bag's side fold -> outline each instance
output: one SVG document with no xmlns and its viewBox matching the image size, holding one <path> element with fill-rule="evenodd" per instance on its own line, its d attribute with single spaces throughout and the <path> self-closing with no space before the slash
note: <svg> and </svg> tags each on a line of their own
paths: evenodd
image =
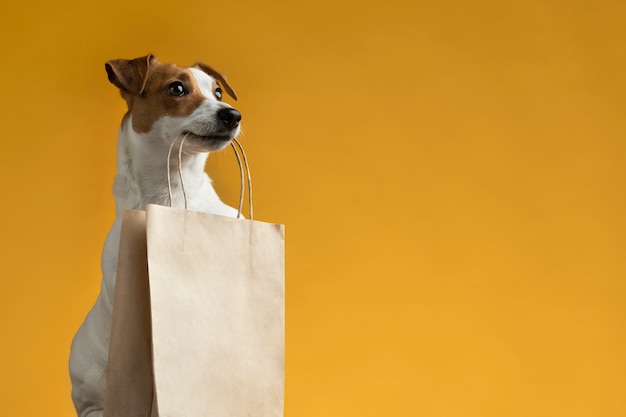
<svg viewBox="0 0 626 417">
<path fill-rule="evenodd" d="M 151 331 L 151 317 L 147 260 L 146 223 L 146 212 L 126 209 L 123 214 L 122 221 L 110 341 L 106 388 L 104 402 L 104 417 L 150 417 L 154 393 L 153 384 Z"/>
</svg>

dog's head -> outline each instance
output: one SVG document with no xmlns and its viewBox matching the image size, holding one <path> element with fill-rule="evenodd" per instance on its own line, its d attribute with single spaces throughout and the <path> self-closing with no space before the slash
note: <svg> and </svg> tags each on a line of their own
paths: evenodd
<svg viewBox="0 0 626 417">
<path fill-rule="evenodd" d="M 205 64 L 197 63 L 191 67 L 183 67 L 172 64 L 158 62 L 154 55 L 129 60 L 119 59 L 108 61 L 105 66 L 110 82 L 120 89 L 122 96 L 127 102 L 134 132 L 169 143 L 179 137 L 186 137 L 185 150 L 195 152 L 205 152 L 219 150 L 228 145 L 231 139 L 239 135 L 241 114 L 231 106 L 222 101 L 222 88 L 236 101 L 237 96 L 224 75 Z"/>
</svg>

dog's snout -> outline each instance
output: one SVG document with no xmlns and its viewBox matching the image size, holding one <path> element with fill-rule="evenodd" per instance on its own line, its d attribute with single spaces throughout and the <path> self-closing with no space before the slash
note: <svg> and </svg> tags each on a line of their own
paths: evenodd
<svg viewBox="0 0 626 417">
<path fill-rule="evenodd" d="M 219 119 L 227 129 L 233 129 L 238 126 L 241 119 L 241 115 L 240 112 L 232 108 L 225 108 L 220 110 L 219 110 L 217 114 Z"/>
</svg>

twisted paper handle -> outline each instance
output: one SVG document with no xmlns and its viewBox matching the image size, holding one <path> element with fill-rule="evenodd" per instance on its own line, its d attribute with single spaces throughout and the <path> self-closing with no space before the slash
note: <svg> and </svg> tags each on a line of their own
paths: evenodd
<svg viewBox="0 0 626 417">
<path fill-rule="evenodd" d="M 240 190 L 240 199 L 238 209 L 238 213 L 237 218 L 241 217 L 242 210 L 244 198 L 244 167 L 242 167 L 241 160 L 237 148 L 238 148 L 241 153 L 243 160 L 247 177 L 248 192 L 249 208 L 249 216 L 251 221 L 253 218 L 252 184 L 250 171 L 246 155 L 244 150 L 242 146 L 236 138 L 232 138 L 231 146 L 235 154 L 240 170 L 240 181 L 241 185 Z M 237 146 L 236 148 L 233 142 L 234 142 Z"/>
<path fill-rule="evenodd" d="M 235 154 L 240 171 L 240 195 L 237 218 L 241 218 L 245 192 L 244 177 L 244 166 L 247 178 L 249 209 L 249 216 L 252 221 L 253 217 L 252 184 L 250 170 L 245 152 L 239 141 L 234 137 L 231 142 L 231 146 Z M 178 151 L 178 172 L 184 199 L 184 209 L 188 208 L 186 191 L 182 171 L 182 153 L 183 145 L 188 135 L 187 133 L 181 140 Z M 167 172 L 169 205 L 171 208 L 173 202 L 170 172 L 170 162 L 172 150 L 174 145 L 177 141 L 179 136 L 177 136 L 170 146 L 168 151 L 167 160 Z M 241 151 L 241 157 L 239 154 Z M 243 157 L 243 166 L 242 164 Z"/>
</svg>

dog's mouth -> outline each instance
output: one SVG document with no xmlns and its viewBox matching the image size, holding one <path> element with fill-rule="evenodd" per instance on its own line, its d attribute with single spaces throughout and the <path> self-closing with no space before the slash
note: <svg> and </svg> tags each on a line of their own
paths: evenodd
<svg viewBox="0 0 626 417">
<path fill-rule="evenodd" d="M 227 142 L 233 138 L 229 135 L 202 135 L 189 131 L 185 131 L 181 134 L 185 137 L 191 139 L 196 139 L 200 140 L 204 142 L 208 142 L 213 144 L 217 144 Z"/>
<path fill-rule="evenodd" d="M 183 131 L 182 135 L 190 146 L 188 149 L 192 151 L 204 152 L 209 151 L 218 151 L 224 149 L 230 142 L 233 137 L 232 135 L 222 134 L 201 135 L 190 131 Z"/>
</svg>

